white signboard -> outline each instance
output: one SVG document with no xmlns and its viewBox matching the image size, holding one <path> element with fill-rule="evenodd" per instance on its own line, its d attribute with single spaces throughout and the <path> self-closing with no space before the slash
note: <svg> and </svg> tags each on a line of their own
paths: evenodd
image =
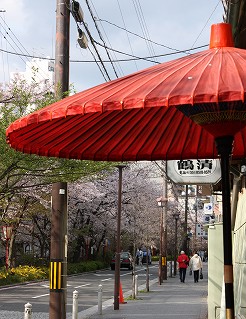
<svg viewBox="0 0 246 319">
<path fill-rule="evenodd" d="M 212 215 L 213 211 L 213 204 L 211 203 L 204 203 L 204 214 L 207 214 Z"/>
<path fill-rule="evenodd" d="M 196 236 L 199 237 L 204 237 L 206 238 L 208 234 L 207 231 L 205 231 L 202 224 L 196 224 Z"/>
<path fill-rule="evenodd" d="M 221 177 L 220 161 L 217 159 L 187 159 L 185 160 L 175 160 L 167 161 L 167 175 L 173 182 L 181 184 L 212 184 L 218 182 Z"/>
</svg>

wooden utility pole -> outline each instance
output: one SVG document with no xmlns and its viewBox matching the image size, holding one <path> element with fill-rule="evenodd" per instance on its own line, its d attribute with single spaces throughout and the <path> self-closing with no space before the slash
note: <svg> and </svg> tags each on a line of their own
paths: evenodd
<svg viewBox="0 0 246 319">
<path fill-rule="evenodd" d="M 70 13 L 69 9 L 68 9 L 70 5 L 69 1 L 65 0 L 57 0 L 56 17 L 56 37 L 55 60 L 55 89 L 56 97 L 60 99 L 63 98 L 63 93 L 68 91 L 69 87 L 69 47 L 70 35 L 69 37 L 70 29 Z"/>
<path fill-rule="evenodd" d="M 66 315 L 67 275 L 67 183 L 54 183 L 52 189 L 52 199 L 51 222 L 51 236 L 50 269 L 50 306 L 49 315 L 50 319 L 65 319 Z"/>
<path fill-rule="evenodd" d="M 66 319 L 66 300 L 67 278 L 67 206 L 67 182 L 59 182 L 52 185 L 52 193 L 51 227 L 51 242 L 50 265 L 50 302 L 49 315 L 50 319 Z M 63 97 L 63 93 L 68 91 L 69 87 L 69 41 L 70 13 L 69 9 L 70 3 L 66 0 L 57 0 L 56 15 L 56 38 L 55 61 L 55 93 L 57 98 L 60 99 Z"/>
</svg>

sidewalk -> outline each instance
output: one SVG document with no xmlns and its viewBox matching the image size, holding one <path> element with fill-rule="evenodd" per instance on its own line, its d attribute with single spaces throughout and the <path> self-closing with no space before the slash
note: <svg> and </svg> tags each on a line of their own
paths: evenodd
<svg viewBox="0 0 246 319">
<path fill-rule="evenodd" d="M 103 303 L 102 315 L 98 315 L 98 307 L 96 306 L 81 312 L 78 315 L 78 319 L 147 319 L 152 318 L 175 319 L 182 317 L 182 319 L 207 319 L 207 264 L 203 263 L 203 271 L 204 279 L 199 281 L 198 283 L 194 283 L 193 276 L 190 276 L 187 270 L 186 283 L 181 283 L 178 275 L 174 278 L 169 278 L 160 285 L 158 283 L 158 278 L 154 279 L 150 281 L 150 292 L 139 292 L 136 300 L 125 300 L 131 295 L 131 291 L 125 292 L 123 287 L 124 300 L 128 303 L 119 305 L 120 310 L 113 310 L 113 299 L 108 300 Z M 139 291 L 145 290 L 145 285 L 139 286 Z"/>
</svg>

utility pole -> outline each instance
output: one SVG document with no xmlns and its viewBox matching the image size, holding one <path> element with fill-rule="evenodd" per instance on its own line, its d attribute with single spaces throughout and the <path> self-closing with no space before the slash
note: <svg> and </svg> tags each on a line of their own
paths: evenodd
<svg viewBox="0 0 246 319">
<path fill-rule="evenodd" d="M 69 37 L 70 29 L 70 12 L 69 8 L 70 4 L 68 0 L 57 0 L 56 17 L 56 36 L 55 59 L 55 89 L 56 97 L 61 99 L 63 97 L 63 93 L 68 91 L 69 87 L 69 47 L 70 35 Z"/>
<path fill-rule="evenodd" d="M 51 222 L 51 236 L 50 269 L 50 304 L 49 317 L 53 319 L 66 319 L 66 312 L 67 270 L 67 183 L 55 183 L 52 187 L 52 199 Z"/>
<path fill-rule="evenodd" d="M 67 182 L 59 182 L 54 184 L 52 188 L 51 233 L 51 242 L 50 265 L 50 300 L 49 317 L 53 319 L 66 319 L 66 300 L 67 278 L 67 197 Z M 70 18 L 69 1 L 65 0 L 57 0 L 56 15 L 56 38 L 55 61 L 55 93 L 57 98 L 60 99 L 63 97 L 63 93 L 68 91 L 69 85 L 69 38 Z"/>
</svg>

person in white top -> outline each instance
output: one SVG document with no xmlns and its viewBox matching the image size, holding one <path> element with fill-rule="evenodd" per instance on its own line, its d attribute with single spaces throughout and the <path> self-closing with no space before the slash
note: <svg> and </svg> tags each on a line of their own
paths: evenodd
<svg viewBox="0 0 246 319">
<path fill-rule="evenodd" d="M 142 263 L 143 259 L 143 252 L 140 248 L 139 253 L 139 265 L 143 266 L 143 261 Z"/>
<path fill-rule="evenodd" d="M 190 260 L 190 264 L 189 262 L 190 267 L 193 272 L 194 276 L 194 281 L 196 284 L 199 280 L 199 271 L 202 271 L 202 262 L 200 257 L 196 252 Z"/>
</svg>

